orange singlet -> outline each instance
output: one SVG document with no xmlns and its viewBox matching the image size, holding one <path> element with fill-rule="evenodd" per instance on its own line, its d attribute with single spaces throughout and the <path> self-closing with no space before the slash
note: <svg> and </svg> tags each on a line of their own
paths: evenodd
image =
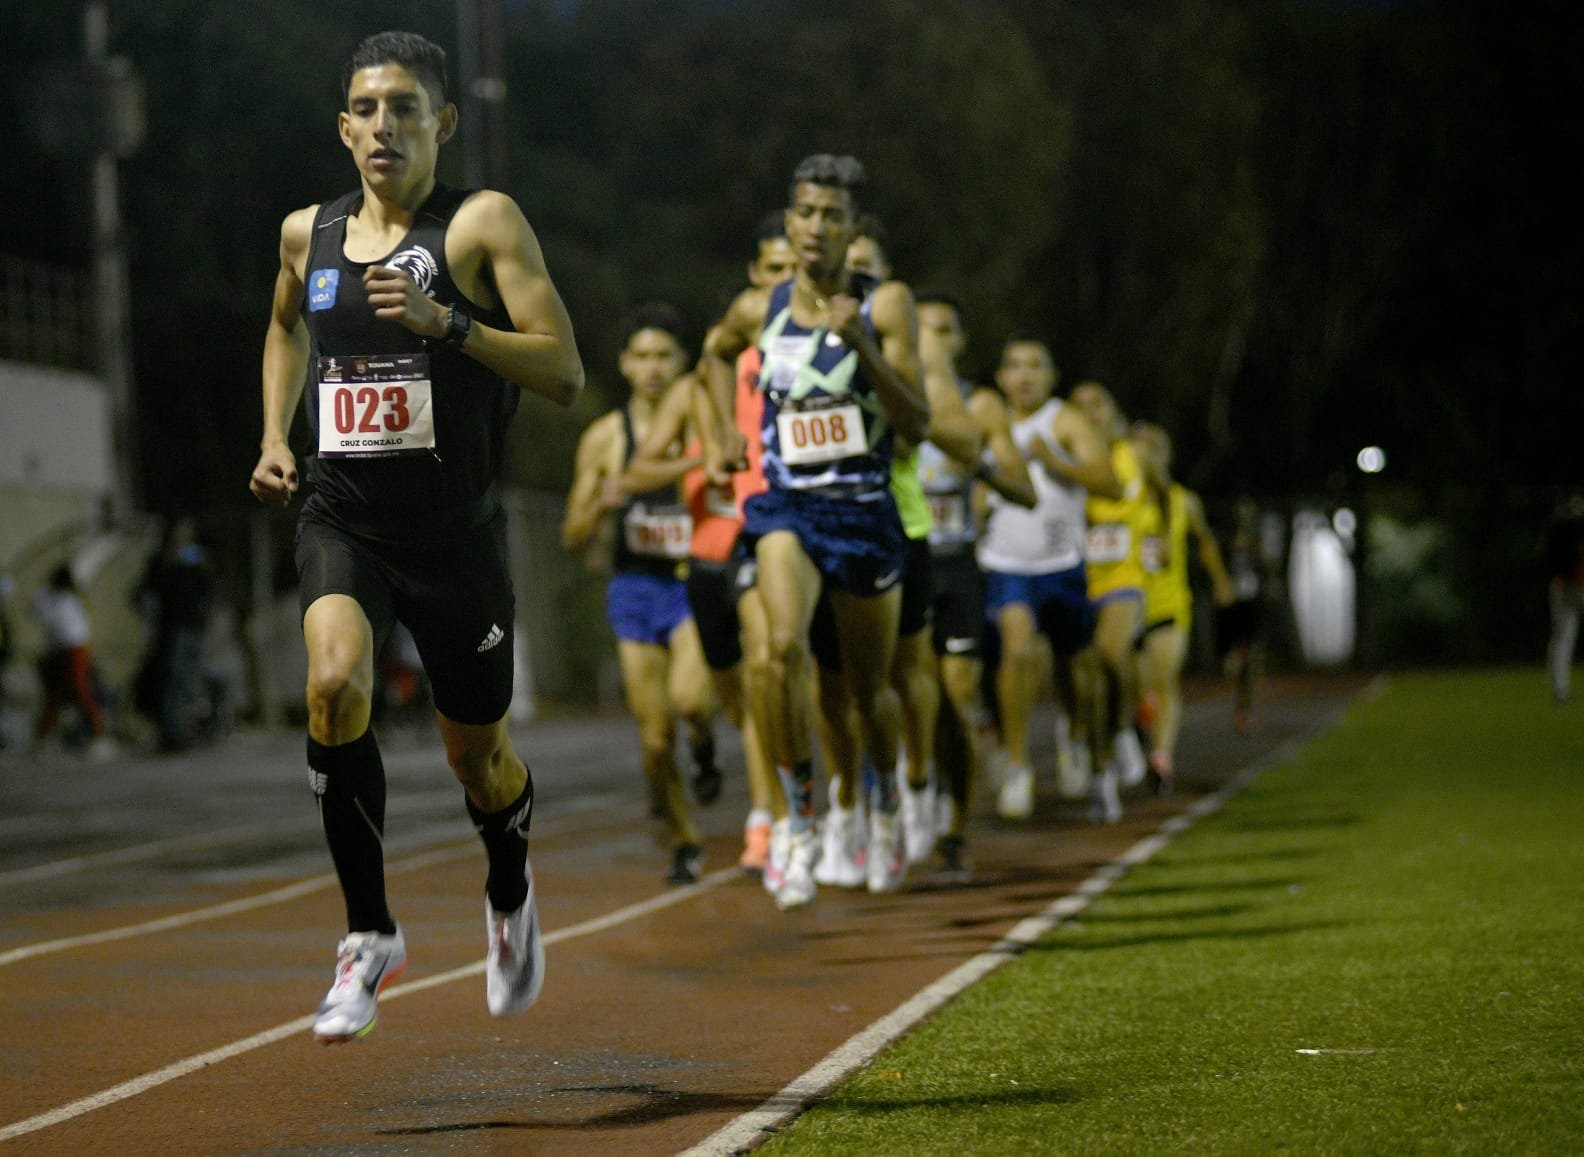
<svg viewBox="0 0 1584 1157">
<path fill-rule="evenodd" d="M 738 357 L 736 369 L 735 424 L 746 440 L 748 468 L 732 475 L 731 495 L 723 494 L 722 489 L 706 486 L 703 468 L 692 470 L 681 481 L 683 497 L 692 517 L 693 529 L 690 551 L 691 557 L 712 561 L 724 561 L 729 558 L 742 525 L 742 505 L 750 497 L 766 489 L 762 466 L 763 451 L 759 436 L 762 397 L 755 385 L 761 357 L 758 348 L 751 346 Z M 685 451 L 690 455 L 698 453 L 699 447 L 696 441 Z"/>
</svg>

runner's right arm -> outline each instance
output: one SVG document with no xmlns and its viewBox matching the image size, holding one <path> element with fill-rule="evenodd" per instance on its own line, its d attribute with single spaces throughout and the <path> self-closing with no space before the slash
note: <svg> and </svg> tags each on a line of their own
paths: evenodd
<svg viewBox="0 0 1584 1157">
<path fill-rule="evenodd" d="M 305 385 L 309 345 L 307 330 L 301 315 L 307 254 L 317 204 L 287 215 L 281 228 L 280 263 L 272 299 L 270 319 L 265 339 L 262 375 L 263 431 L 260 456 L 250 479 L 250 490 L 262 503 L 286 507 L 299 486 L 296 459 L 288 444 L 289 430 Z"/>
<path fill-rule="evenodd" d="M 746 441 L 735 425 L 736 358 L 755 341 L 764 324 L 768 305 L 768 291 L 750 287 L 735 298 L 724 317 L 709 331 L 704 343 L 698 373 L 706 387 L 705 394 L 715 415 L 700 431 L 705 450 L 707 472 L 711 483 L 722 484 L 732 471 L 743 468 L 746 462 Z"/>
<path fill-rule="evenodd" d="M 1012 437 L 1010 421 L 1004 400 L 997 391 L 981 386 L 969 398 L 968 410 L 984 434 L 986 451 L 979 465 L 979 478 L 994 491 L 1009 501 L 1032 510 L 1039 501 L 1026 462 Z"/>
<path fill-rule="evenodd" d="M 619 451 L 620 411 L 611 411 L 590 425 L 580 439 L 576 454 L 574 480 L 568 496 L 561 532 L 562 547 L 570 552 L 582 549 L 594 535 L 603 516 L 612 508 L 610 488 L 605 485 L 620 470 L 612 471 L 611 464 L 614 453 Z"/>
</svg>

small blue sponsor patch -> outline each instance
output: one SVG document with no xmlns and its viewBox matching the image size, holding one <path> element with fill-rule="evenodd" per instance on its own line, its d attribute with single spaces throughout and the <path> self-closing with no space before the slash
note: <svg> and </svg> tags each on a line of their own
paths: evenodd
<svg viewBox="0 0 1584 1157">
<path fill-rule="evenodd" d="M 340 274 L 338 269 L 321 269 L 311 272 L 308 281 L 307 307 L 309 312 L 319 311 L 331 308 L 335 304 Z"/>
</svg>

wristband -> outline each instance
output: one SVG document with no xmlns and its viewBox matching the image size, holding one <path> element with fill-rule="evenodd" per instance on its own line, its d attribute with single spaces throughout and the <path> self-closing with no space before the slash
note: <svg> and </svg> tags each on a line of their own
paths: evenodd
<svg viewBox="0 0 1584 1157">
<path fill-rule="evenodd" d="M 465 345 L 472 328 L 472 318 L 463 310 L 453 305 L 449 307 L 446 331 L 441 340 L 444 345 L 459 350 Z"/>
</svg>

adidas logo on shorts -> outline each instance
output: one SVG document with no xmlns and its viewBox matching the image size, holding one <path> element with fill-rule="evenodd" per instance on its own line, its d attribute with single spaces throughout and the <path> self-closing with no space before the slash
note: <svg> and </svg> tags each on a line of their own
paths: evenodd
<svg viewBox="0 0 1584 1157">
<path fill-rule="evenodd" d="M 476 649 L 480 653 L 490 650 L 499 644 L 504 639 L 504 633 L 498 624 L 492 624 L 490 631 Z"/>
</svg>

